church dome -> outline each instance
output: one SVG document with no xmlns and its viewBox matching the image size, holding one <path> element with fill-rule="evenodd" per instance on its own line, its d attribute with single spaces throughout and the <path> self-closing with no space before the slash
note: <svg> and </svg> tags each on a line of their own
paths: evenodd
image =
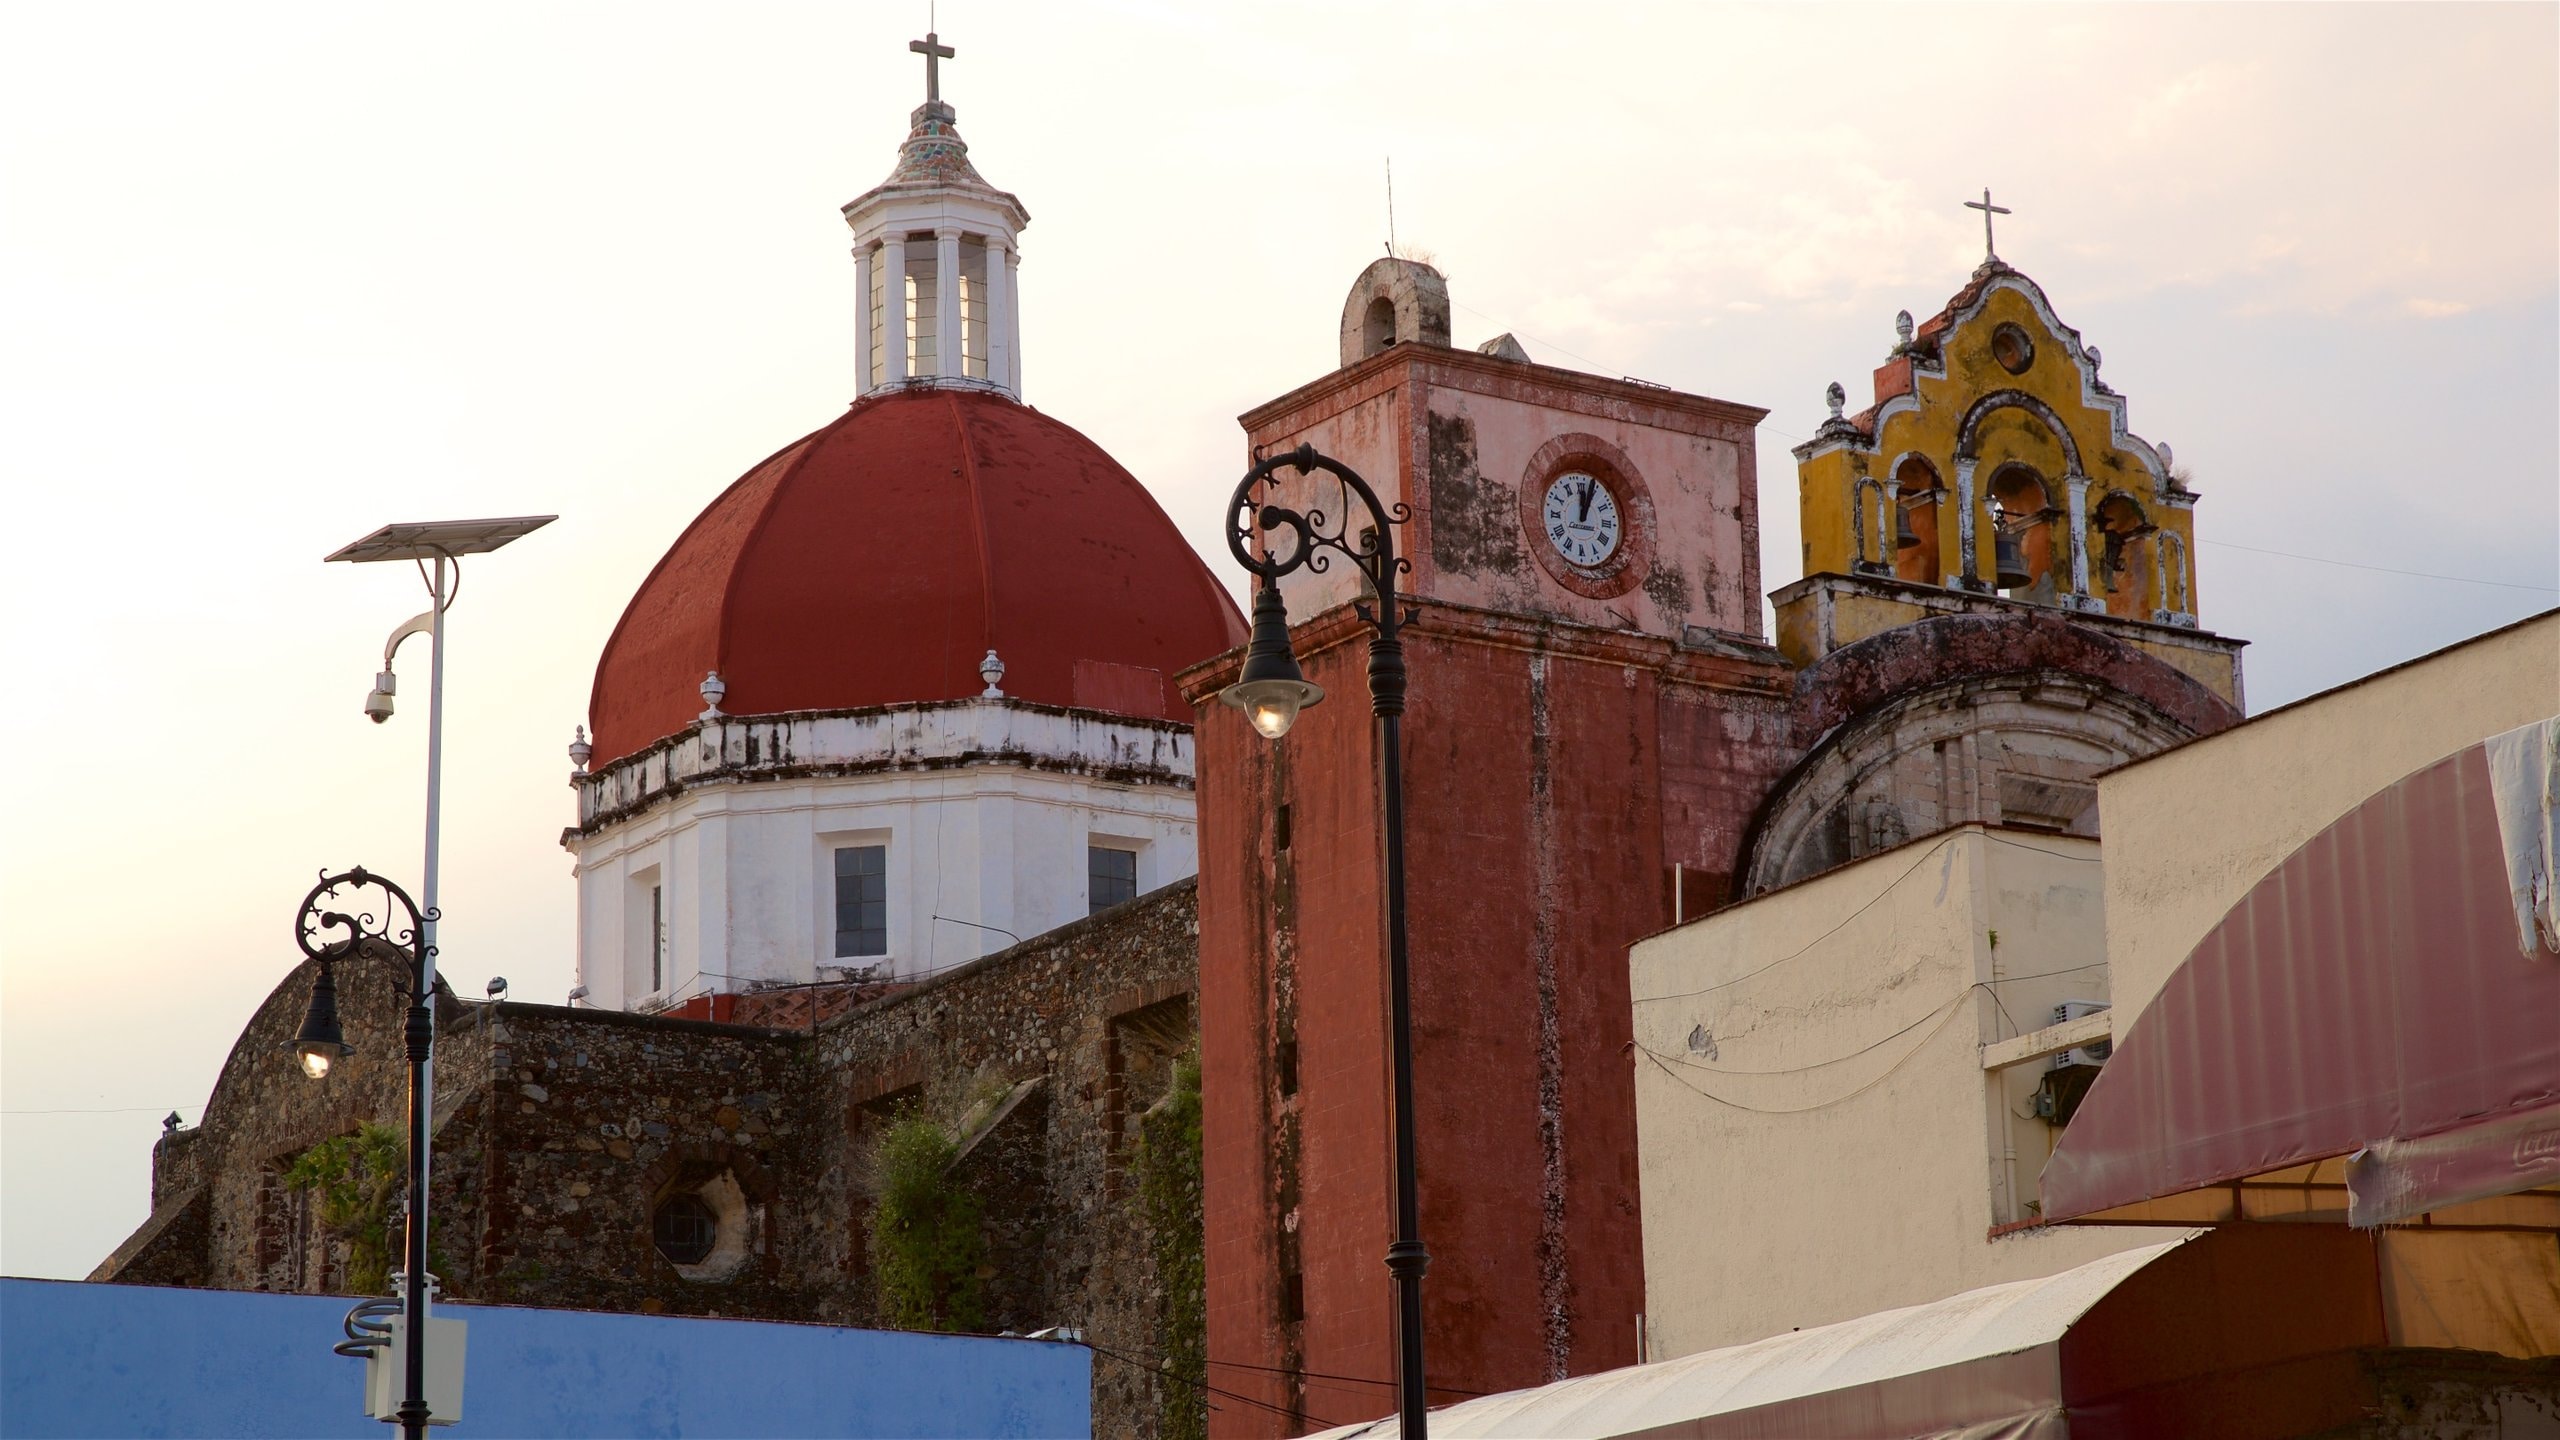
<svg viewBox="0 0 2560 1440">
<path fill-rule="evenodd" d="M 1146 490 L 1103 450 L 1074 429 L 988 389 L 914 385 L 879 392 L 749 470 L 695 519 L 637 591 L 603 650 L 590 699 L 595 765 L 613 762 L 688 727 L 702 712 L 704 677 L 715 670 L 725 686 L 718 708 L 738 716 L 958 699 L 981 693 L 980 665 L 991 649 L 1002 659 L 1001 690 L 1011 698 L 1189 723 L 1193 716 L 1169 683 L 1172 672 L 1242 643 L 1246 632 L 1233 602 Z"/>
</svg>

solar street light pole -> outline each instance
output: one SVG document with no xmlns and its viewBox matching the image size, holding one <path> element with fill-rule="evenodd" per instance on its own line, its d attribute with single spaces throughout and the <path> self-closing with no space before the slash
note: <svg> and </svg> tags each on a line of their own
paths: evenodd
<svg viewBox="0 0 2560 1440">
<path fill-rule="evenodd" d="M 493 551 L 557 518 L 543 516 L 389 525 L 327 557 L 330 561 L 373 562 L 408 560 L 422 565 L 433 562 L 424 630 L 431 636 L 423 882 L 414 947 L 415 968 L 403 1036 L 408 1070 L 408 1177 L 401 1293 L 404 1325 L 403 1398 L 396 1412 L 405 1440 L 424 1440 L 432 1409 L 427 1399 L 425 1351 L 431 1280 L 428 1270 L 429 1196 L 433 1094 L 434 994 L 440 869 L 440 805 L 445 615 L 459 586 L 459 555 Z M 385 648 L 384 668 L 364 709 L 378 723 L 390 717 L 394 690 L 392 660 L 401 641 L 421 628 L 415 619 L 394 632 Z"/>
</svg>

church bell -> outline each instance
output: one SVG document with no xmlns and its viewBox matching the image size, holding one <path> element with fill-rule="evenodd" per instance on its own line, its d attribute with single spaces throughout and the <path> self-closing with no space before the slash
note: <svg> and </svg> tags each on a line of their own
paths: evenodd
<svg viewBox="0 0 2560 1440">
<path fill-rule="evenodd" d="M 1995 588 L 2005 590 L 2023 587 L 2032 583 L 2033 577 L 2027 570 L 2017 532 L 2005 524 L 1995 528 Z"/>
<path fill-rule="evenodd" d="M 1897 504 L 1896 509 L 1897 519 L 1895 546 L 1899 551 L 1915 548 L 1921 543 L 1911 524 L 1909 508 Z"/>
</svg>

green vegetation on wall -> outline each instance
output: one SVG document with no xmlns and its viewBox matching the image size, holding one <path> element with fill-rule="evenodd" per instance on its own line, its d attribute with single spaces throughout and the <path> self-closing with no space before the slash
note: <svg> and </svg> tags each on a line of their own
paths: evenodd
<svg viewBox="0 0 2560 1440">
<path fill-rule="evenodd" d="M 284 1184 L 292 1190 L 317 1190 L 317 1218 L 326 1232 L 347 1245 L 346 1283 L 351 1290 L 368 1295 L 389 1294 L 392 1263 L 391 1218 L 406 1177 L 407 1147 L 401 1132 L 390 1125 L 366 1122 L 357 1132 L 318 1143 L 299 1156 L 283 1175 Z"/>
<path fill-rule="evenodd" d="M 966 1332 L 984 1329 L 984 1268 L 987 1257 L 980 1200 L 949 1173 L 958 1154 L 958 1137 L 918 1109 L 909 1109 L 887 1125 L 879 1137 L 872 1159 L 876 1201 L 867 1243 L 884 1319 L 898 1328 Z"/>
<path fill-rule="evenodd" d="M 1168 1382 L 1162 1386 L 1161 1435 L 1167 1440 L 1195 1440 L 1205 1434 L 1205 1284 L 1202 1185 L 1201 1070 L 1196 1044 L 1176 1060 L 1167 1093 L 1142 1116 L 1137 1166 L 1141 1199 L 1152 1239 L 1161 1299 L 1159 1345 Z"/>
</svg>

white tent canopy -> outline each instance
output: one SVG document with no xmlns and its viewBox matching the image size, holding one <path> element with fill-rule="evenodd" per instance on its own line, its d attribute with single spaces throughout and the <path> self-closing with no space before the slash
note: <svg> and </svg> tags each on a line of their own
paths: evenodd
<svg viewBox="0 0 2560 1440">
<path fill-rule="evenodd" d="M 1504 1437 L 1574 1440 L 1775 1434 L 1768 1422 L 1825 1421 L 1820 1433 L 1842 1436 L 1964 1436 L 1971 1440 L 2024 1440 L 2065 1434 L 2059 1343 L 2071 1326 L 2126 1279 L 2193 1237 L 2111 1255 L 2050 1277 L 1982 1288 L 1933 1302 L 1675 1359 L 1614 1370 L 1464 1402 L 1432 1413 L 1434 1440 Z M 1324 1431 L 1316 1440 L 1381 1440 L 1400 1431 L 1393 1417 Z"/>
</svg>

